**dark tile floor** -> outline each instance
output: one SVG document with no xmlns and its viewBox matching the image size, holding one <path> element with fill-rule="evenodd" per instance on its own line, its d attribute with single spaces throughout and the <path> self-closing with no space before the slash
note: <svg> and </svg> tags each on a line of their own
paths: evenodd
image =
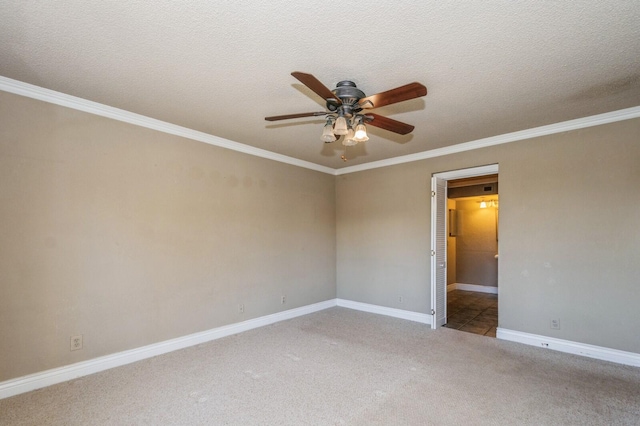
<svg viewBox="0 0 640 426">
<path fill-rule="evenodd" d="M 447 322 L 446 327 L 468 332 L 492 337 L 496 337 L 496 330 L 498 323 L 498 295 L 496 294 L 473 292 L 458 290 L 454 290 L 447 293 Z"/>
</svg>

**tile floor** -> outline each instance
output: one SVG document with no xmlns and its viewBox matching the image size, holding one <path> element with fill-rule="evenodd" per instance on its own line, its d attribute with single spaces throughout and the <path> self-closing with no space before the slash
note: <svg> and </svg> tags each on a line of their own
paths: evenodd
<svg viewBox="0 0 640 426">
<path fill-rule="evenodd" d="M 447 322 L 446 327 L 468 332 L 492 337 L 496 337 L 496 330 L 498 323 L 498 295 L 496 294 L 474 292 L 458 290 L 454 290 L 447 293 Z"/>
</svg>

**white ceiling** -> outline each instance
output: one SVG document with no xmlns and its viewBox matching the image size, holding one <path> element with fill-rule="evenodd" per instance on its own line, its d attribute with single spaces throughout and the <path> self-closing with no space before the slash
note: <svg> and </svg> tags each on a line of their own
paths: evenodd
<svg viewBox="0 0 640 426">
<path fill-rule="evenodd" d="M 108 1 L 86 0 L 44 1 L 5 0 L 0 3 L 0 75 L 133 112 L 335 169 L 415 153 L 511 132 L 640 105 L 640 0 L 547 1 L 400 1 L 334 2 L 269 0 L 244 2 L 218 1 Z M 324 102 L 290 75 L 293 70 L 311 73 L 331 89 L 339 80 L 352 79 L 368 96 L 418 80 L 428 88 L 428 96 L 373 110 L 379 114 L 417 126 L 413 133 L 404 137 L 369 126 L 370 140 L 347 151 L 348 163 L 341 162 L 342 146 L 319 141 L 324 120 L 315 118 L 266 123 L 264 116 L 324 110 Z"/>
</svg>

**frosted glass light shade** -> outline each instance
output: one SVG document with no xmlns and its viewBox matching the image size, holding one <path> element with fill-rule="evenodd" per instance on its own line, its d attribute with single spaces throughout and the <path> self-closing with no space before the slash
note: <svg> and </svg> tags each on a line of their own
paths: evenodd
<svg viewBox="0 0 640 426">
<path fill-rule="evenodd" d="M 354 135 L 355 135 L 353 128 L 349 128 L 347 134 L 342 142 L 344 146 L 353 146 L 357 144 L 359 142 L 354 139 Z"/>
<path fill-rule="evenodd" d="M 346 135 L 348 132 L 347 124 L 346 120 L 343 116 L 339 116 L 336 120 L 335 125 L 333 131 L 335 135 Z"/>
<path fill-rule="evenodd" d="M 329 143 L 333 142 L 336 140 L 336 136 L 334 135 L 333 130 L 332 124 L 329 122 L 324 126 L 321 138 L 322 142 Z"/>
<path fill-rule="evenodd" d="M 369 140 L 369 138 L 367 134 L 365 125 L 361 123 L 356 126 L 354 140 L 358 142 L 364 142 L 368 140 Z"/>
</svg>

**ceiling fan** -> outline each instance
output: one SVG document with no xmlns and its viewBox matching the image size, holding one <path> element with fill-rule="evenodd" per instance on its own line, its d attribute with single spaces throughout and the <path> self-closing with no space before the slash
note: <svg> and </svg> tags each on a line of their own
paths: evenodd
<svg viewBox="0 0 640 426">
<path fill-rule="evenodd" d="M 366 96 L 364 92 L 359 89 L 354 82 L 346 80 L 337 83 L 336 88 L 331 90 L 324 85 L 313 75 L 300 72 L 291 72 L 293 76 L 318 95 L 326 100 L 326 107 L 328 111 L 303 113 L 264 117 L 268 121 L 273 121 L 305 117 L 326 116 L 327 121 L 324 127 L 321 139 L 326 143 L 331 143 L 344 135 L 343 145 L 350 146 L 368 140 L 365 123 L 380 128 L 403 135 L 413 132 L 414 126 L 373 113 L 367 110 L 421 97 L 427 94 L 426 86 L 416 82 L 370 96 Z"/>
</svg>

